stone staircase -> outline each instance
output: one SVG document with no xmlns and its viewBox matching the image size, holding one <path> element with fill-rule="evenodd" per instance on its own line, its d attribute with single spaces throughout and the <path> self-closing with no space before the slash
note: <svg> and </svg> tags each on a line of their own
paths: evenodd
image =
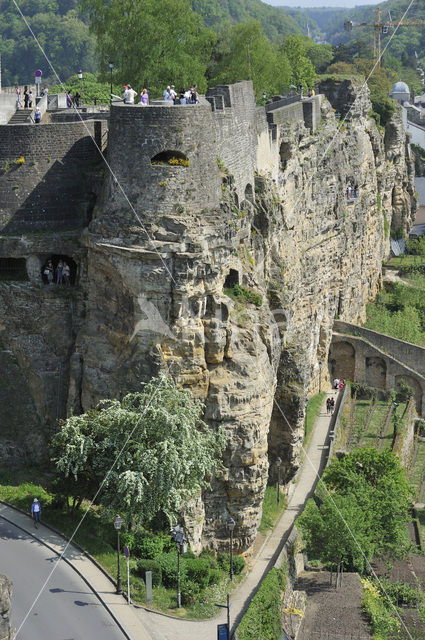
<svg viewBox="0 0 425 640">
<path fill-rule="evenodd" d="M 12 125 L 21 124 L 26 124 L 31 122 L 32 109 L 18 109 L 10 119 L 8 123 L 9 124 L 14 124 Z"/>
</svg>

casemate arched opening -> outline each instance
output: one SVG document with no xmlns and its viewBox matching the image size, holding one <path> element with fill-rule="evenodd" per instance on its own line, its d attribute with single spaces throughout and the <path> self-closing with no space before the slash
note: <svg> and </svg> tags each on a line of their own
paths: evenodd
<svg viewBox="0 0 425 640">
<path fill-rule="evenodd" d="M 168 150 L 160 152 L 151 158 L 151 164 L 155 166 L 187 167 L 189 167 L 190 163 L 189 159 L 185 154 L 180 151 L 174 150 Z"/>
</svg>

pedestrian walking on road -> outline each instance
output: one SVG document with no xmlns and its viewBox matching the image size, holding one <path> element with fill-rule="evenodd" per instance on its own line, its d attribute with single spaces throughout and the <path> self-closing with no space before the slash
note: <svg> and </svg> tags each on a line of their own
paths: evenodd
<svg viewBox="0 0 425 640">
<path fill-rule="evenodd" d="M 31 512 L 34 523 L 35 528 L 38 528 L 38 524 L 40 521 L 41 511 L 41 507 L 40 503 L 37 498 L 34 498 L 33 502 L 31 506 Z"/>
<path fill-rule="evenodd" d="M 330 409 L 331 415 L 333 415 L 335 408 L 335 399 L 332 397 L 330 400 Z"/>
</svg>

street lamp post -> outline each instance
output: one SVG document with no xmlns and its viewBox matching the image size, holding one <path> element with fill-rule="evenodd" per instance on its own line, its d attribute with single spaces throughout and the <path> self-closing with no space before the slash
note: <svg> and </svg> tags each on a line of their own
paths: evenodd
<svg viewBox="0 0 425 640">
<path fill-rule="evenodd" d="M 176 543 L 177 555 L 177 607 L 180 608 L 181 606 L 181 596 L 180 573 L 180 559 L 181 553 L 184 553 L 187 549 L 187 540 L 184 533 L 183 526 L 177 525 L 171 529 L 169 533 L 171 536 L 171 540 Z"/>
<path fill-rule="evenodd" d="M 229 518 L 227 522 L 227 527 L 230 533 L 229 549 L 230 555 L 230 580 L 233 581 L 233 532 L 236 524 L 234 519 L 233 518 Z"/>
<path fill-rule="evenodd" d="M 280 457 L 279 456 L 276 460 L 277 472 L 277 503 L 279 506 L 280 502 L 280 469 L 282 461 Z"/>
<path fill-rule="evenodd" d="M 80 94 L 81 104 L 82 102 L 82 85 L 83 73 L 81 69 L 80 69 L 78 73 L 78 77 L 80 81 Z"/>
<path fill-rule="evenodd" d="M 108 65 L 110 72 L 110 103 L 112 103 L 112 94 L 113 90 L 112 83 L 112 73 L 114 66 L 113 62 L 111 61 L 109 61 Z"/>
<path fill-rule="evenodd" d="M 116 594 L 122 594 L 121 574 L 120 565 L 120 530 L 123 523 L 123 519 L 118 515 L 114 518 L 114 526 L 117 532 L 117 575 Z"/>
</svg>

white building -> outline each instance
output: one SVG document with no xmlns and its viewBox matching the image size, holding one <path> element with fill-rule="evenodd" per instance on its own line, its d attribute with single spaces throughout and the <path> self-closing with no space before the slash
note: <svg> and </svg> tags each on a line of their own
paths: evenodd
<svg viewBox="0 0 425 640">
<path fill-rule="evenodd" d="M 402 105 L 406 102 L 409 102 L 411 98 L 409 88 L 407 84 L 401 81 L 399 81 L 393 85 L 391 92 L 391 97 L 396 100 Z"/>
</svg>

